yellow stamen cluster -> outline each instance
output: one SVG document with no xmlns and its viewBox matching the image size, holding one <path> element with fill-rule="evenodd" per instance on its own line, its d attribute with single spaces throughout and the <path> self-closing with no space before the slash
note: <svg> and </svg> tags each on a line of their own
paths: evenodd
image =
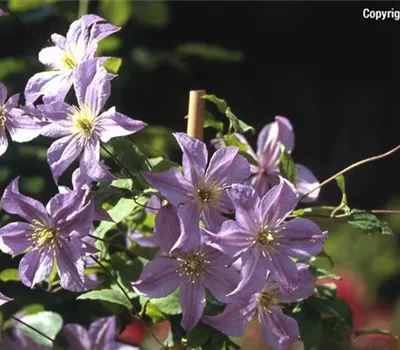
<svg viewBox="0 0 400 350">
<path fill-rule="evenodd" d="M 195 202 L 201 210 L 205 210 L 213 208 L 217 209 L 221 207 L 223 198 L 222 197 L 223 193 L 221 187 L 211 181 L 205 182 L 204 179 L 200 181 L 195 190 L 194 197 L 195 195 Z"/>
<path fill-rule="evenodd" d="M 210 263 L 206 254 L 202 252 L 197 252 L 193 253 L 190 253 L 181 259 L 178 267 L 177 272 L 180 276 L 186 276 L 189 283 L 194 283 L 206 273 L 207 267 Z"/>
<path fill-rule="evenodd" d="M 0 129 L 4 129 L 7 117 L 6 119 L 6 116 L 7 110 L 5 106 L 4 105 L 0 105 Z"/>
<path fill-rule="evenodd" d="M 81 140 L 85 141 L 91 137 L 95 130 L 96 126 L 96 117 L 89 106 L 85 105 L 80 108 L 74 106 L 74 111 L 71 116 L 75 132 L 81 136 Z"/>
<path fill-rule="evenodd" d="M 30 225 L 33 227 L 33 233 L 30 238 L 31 242 L 32 240 L 36 248 L 42 248 L 47 246 L 49 249 L 54 248 L 55 244 L 55 238 L 57 234 L 57 229 L 48 225 L 48 224 L 43 223 L 36 220 L 33 220 L 33 224 Z"/>
<path fill-rule="evenodd" d="M 76 46 L 71 46 L 67 47 L 63 53 L 60 58 L 59 65 L 60 69 L 65 70 L 71 70 L 73 69 L 78 65 L 81 60 L 83 55 L 83 51 L 80 47 L 75 45 Z"/>
<path fill-rule="evenodd" d="M 274 283 L 269 285 L 264 290 L 256 295 L 256 299 L 259 306 L 263 308 L 266 312 L 272 312 L 272 307 L 280 303 L 279 292 L 279 287 Z"/>
</svg>

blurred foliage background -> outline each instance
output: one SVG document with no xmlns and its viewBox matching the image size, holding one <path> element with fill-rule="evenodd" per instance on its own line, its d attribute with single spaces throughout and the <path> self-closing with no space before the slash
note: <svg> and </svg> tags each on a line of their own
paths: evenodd
<svg viewBox="0 0 400 350">
<path fill-rule="evenodd" d="M 400 28 L 395 20 L 377 21 L 364 19 L 361 11 L 366 7 L 373 9 L 390 9 L 397 4 L 366 2 L 368 6 L 355 2 L 271 2 L 153 1 L 104 0 L 87 2 L 88 12 L 97 14 L 123 28 L 120 32 L 102 41 L 98 54 L 122 57 L 118 78 L 114 80 L 110 106 L 115 105 L 123 113 L 146 122 L 152 126 L 138 135 L 139 140 L 164 151 L 177 160 L 180 156 L 176 144 L 167 133 L 171 131 L 185 131 L 189 89 L 204 89 L 226 100 L 238 116 L 259 130 L 277 115 L 287 116 L 292 122 L 296 133 L 295 161 L 309 166 L 321 181 L 356 160 L 381 153 L 395 146 L 399 140 L 400 120 L 400 102 L 398 89 L 400 52 Z M 0 2 L 0 7 L 10 15 L 0 18 L 0 79 L 12 93 L 22 92 L 29 77 L 44 69 L 36 56 L 42 48 L 51 44 L 49 38 L 53 32 L 65 34 L 70 24 L 85 8 L 85 2 L 45 0 L 10 0 Z M 366 236 L 349 226 L 321 220 L 319 224 L 330 231 L 326 251 L 333 257 L 336 271 L 348 271 L 366 281 L 356 283 L 354 288 L 366 289 L 365 298 L 370 308 L 382 302 L 390 312 L 390 327 L 400 332 L 400 253 L 399 244 L 400 216 L 385 217 L 394 229 L 395 236 Z M 346 175 L 349 204 L 353 207 L 365 209 L 400 209 L 399 154 L 386 159 L 358 168 Z M 21 190 L 46 202 L 56 191 L 44 154 L 52 140 L 40 138 L 28 144 L 13 144 L 0 160 L 0 190 L 16 175 L 21 175 Z M 334 205 L 340 201 L 340 193 L 335 185 L 329 185 L 321 191 L 320 203 Z M 0 262 L 7 267 L 12 259 L 3 255 Z M 249 141 L 255 145 L 256 137 L 249 135 Z M 65 182 L 70 176 L 70 172 L 62 176 Z M 214 136 L 206 129 L 206 138 Z"/>
</svg>

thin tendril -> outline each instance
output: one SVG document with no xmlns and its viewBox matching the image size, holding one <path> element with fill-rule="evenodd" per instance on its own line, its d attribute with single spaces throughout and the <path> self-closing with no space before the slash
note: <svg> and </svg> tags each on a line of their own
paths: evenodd
<svg viewBox="0 0 400 350">
<path fill-rule="evenodd" d="M 317 186 L 299 198 L 301 200 L 308 196 L 315 191 L 320 188 L 332 181 L 336 179 L 336 177 L 345 173 L 348 171 L 353 169 L 359 166 L 367 163 L 370 162 L 384 158 L 390 155 L 400 149 L 400 144 L 394 148 L 382 154 L 368 158 L 359 161 L 343 169 L 334 175 L 330 177 Z"/>
<path fill-rule="evenodd" d="M 39 330 L 32 326 L 26 323 L 20 319 L 14 316 L 11 316 L 11 318 L 25 326 L 30 329 L 34 331 L 42 336 L 53 343 L 55 343 L 55 340 L 46 335 Z"/>
<path fill-rule="evenodd" d="M 125 165 L 116 157 L 102 144 L 101 143 L 101 148 L 116 162 L 119 166 L 127 172 L 132 179 L 135 179 L 135 176 L 131 173 L 129 169 L 127 169 Z"/>
</svg>

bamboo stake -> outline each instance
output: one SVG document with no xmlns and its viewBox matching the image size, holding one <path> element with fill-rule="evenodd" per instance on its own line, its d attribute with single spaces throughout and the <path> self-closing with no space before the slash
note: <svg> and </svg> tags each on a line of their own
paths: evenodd
<svg viewBox="0 0 400 350">
<path fill-rule="evenodd" d="M 205 90 L 191 90 L 189 97 L 188 122 L 187 127 L 187 133 L 188 135 L 198 139 L 198 140 L 203 141 L 203 132 L 204 118 L 205 104 L 205 100 L 201 98 L 205 93 Z"/>
</svg>

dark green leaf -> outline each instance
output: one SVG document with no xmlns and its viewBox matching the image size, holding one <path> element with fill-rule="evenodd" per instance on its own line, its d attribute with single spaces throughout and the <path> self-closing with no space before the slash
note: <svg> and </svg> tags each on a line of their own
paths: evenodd
<svg viewBox="0 0 400 350">
<path fill-rule="evenodd" d="M 206 94 L 202 96 L 202 98 L 216 105 L 217 108 L 219 112 L 225 114 L 227 109 L 228 109 L 228 106 L 225 100 L 219 98 L 213 94 Z"/>
<path fill-rule="evenodd" d="M 336 280 L 341 280 L 341 277 L 331 272 L 321 268 L 317 268 L 314 266 L 310 266 L 309 271 L 317 278 L 315 279 L 325 278 L 325 277 Z"/>
<path fill-rule="evenodd" d="M 356 329 L 358 330 L 354 330 L 354 338 L 365 335 L 378 334 L 387 335 L 392 337 L 396 339 L 399 339 L 399 336 L 388 330 L 376 329 Z"/>
<path fill-rule="evenodd" d="M 243 60 L 244 56 L 242 52 L 238 51 L 229 50 L 219 46 L 203 43 L 186 43 L 182 44 L 176 49 L 177 53 L 183 56 L 194 56 L 202 59 L 215 61 L 226 62 L 239 62 Z"/>
<path fill-rule="evenodd" d="M 134 173 L 140 171 L 150 171 L 145 157 L 137 146 L 131 141 L 127 139 L 115 139 L 110 142 L 110 144 L 113 149 L 113 153 L 116 158 L 123 164 L 124 168 L 127 168 L 130 172 Z"/>
<path fill-rule="evenodd" d="M 166 297 L 162 298 L 153 298 L 151 299 L 151 303 L 155 305 L 162 312 L 167 315 L 176 315 L 181 314 L 181 307 L 178 290 L 177 292 L 176 290 L 175 292 Z"/>
<path fill-rule="evenodd" d="M 244 122 L 234 115 L 230 108 L 231 107 L 228 107 L 225 112 L 225 113 L 227 117 L 230 121 L 234 130 L 235 133 L 244 133 L 248 131 L 250 131 L 255 134 L 255 128 L 251 126 Z"/>
<path fill-rule="evenodd" d="M 120 0 L 116 1 L 112 0 L 101 0 L 99 7 L 99 15 L 108 20 L 112 24 L 118 26 L 123 26 L 129 19 L 132 13 L 132 2 L 128 0 Z"/>
<path fill-rule="evenodd" d="M 100 290 L 96 290 L 90 291 L 81 295 L 76 299 L 81 300 L 88 300 L 86 299 L 95 300 L 99 300 L 115 304 L 121 305 L 125 307 L 129 310 L 133 309 L 132 308 L 132 304 L 127 298 L 121 290 L 107 289 Z"/>
<path fill-rule="evenodd" d="M 204 128 L 206 128 L 211 127 L 215 129 L 220 133 L 224 132 L 223 131 L 224 126 L 223 122 L 217 120 L 212 113 L 207 110 L 205 110 L 204 115 Z"/>
<path fill-rule="evenodd" d="M 298 313 L 291 315 L 297 320 L 299 327 L 300 333 L 300 337 L 304 345 L 304 350 L 309 350 L 315 347 L 317 343 L 320 336 L 322 330 L 321 315 L 317 312 L 306 305 L 301 305 L 301 309 Z"/>
<path fill-rule="evenodd" d="M 10 268 L 3 270 L 0 274 L 0 280 L 4 282 L 13 281 L 20 281 L 19 274 L 17 269 Z"/>
<path fill-rule="evenodd" d="M 122 59 L 117 57 L 111 57 L 105 61 L 103 65 L 109 73 L 116 74 L 118 74 L 118 72 L 122 64 Z"/>
<path fill-rule="evenodd" d="M 133 209 L 137 207 L 138 206 L 133 199 L 123 198 L 121 198 L 115 206 L 110 210 L 108 210 L 108 213 L 115 222 L 116 223 L 118 223 L 132 213 Z"/>
<path fill-rule="evenodd" d="M 339 188 L 342 193 L 342 203 L 346 204 L 347 206 L 347 200 L 345 184 L 345 179 L 343 175 L 340 175 L 335 178 L 335 179 Z"/>
<path fill-rule="evenodd" d="M 133 16 L 140 24 L 152 27 L 158 28 L 162 28 L 168 24 L 169 20 L 169 9 L 168 4 L 164 1 L 137 1 L 133 3 Z"/>
<path fill-rule="evenodd" d="M 282 144 L 281 147 L 282 152 L 281 152 L 279 164 L 280 174 L 289 181 L 295 185 L 297 184 L 297 171 L 296 166 L 292 159 L 290 155 L 286 150 Z"/>
<path fill-rule="evenodd" d="M 350 214 L 348 222 L 350 225 L 363 231 L 364 233 L 369 234 L 379 233 L 384 234 L 393 234 L 392 230 L 387 223 L 379 219 L 374 215 L 368 212 L 361 210 L 353 209 Z"/>
<path fill-rule="evenodd" d="M 200 322 L 192 329 L 187 333 L 187 346 L 191 347 L 198 347 L 203 345 L 207 341 L 210 336 L 210 327 L 207 326 Z"/>
<path fill-rule="evenodd" d="M 50 338 L 54 340 L 57 334 L 61 329 L 63 324 L 63 318 L 58 314 L 53 312 L 48 311 L 45 311 L 25 316 L 22 319 L 22 321 L 31 326 L 39 330 L 44 334 Z M 39 344 L 47 346 L 52 347 L 52 342 L 33 330 L 20 323 L 16 326 L 22 331 L 30 338 Z"/>
</svg>

